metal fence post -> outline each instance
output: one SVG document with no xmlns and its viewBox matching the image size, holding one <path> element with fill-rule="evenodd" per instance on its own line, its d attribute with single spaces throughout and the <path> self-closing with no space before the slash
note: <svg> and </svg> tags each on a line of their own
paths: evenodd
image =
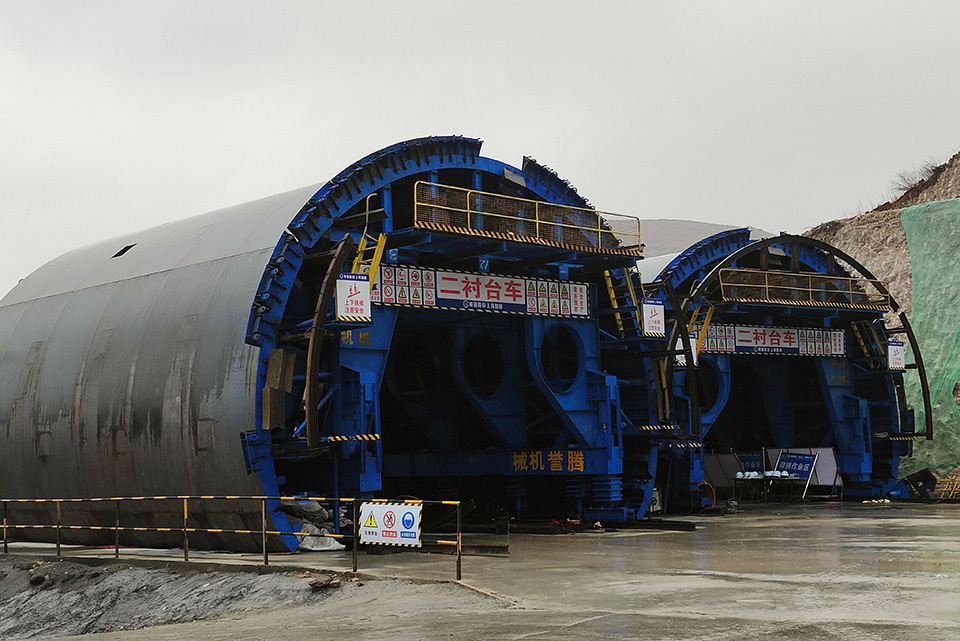
<svg viewBox="0 0 960 641">
<path fill-rule="evenodd" d="M 262 539 L 263 565 L 268 566 L 269 562 L 267 544 L 267 522 L 266 499 L 261 499 L 261 523 L 262 529 L 261 533 Z"/>
<path fill-rule="evenodd" d="M 62 504 L 59 500 L 56 503 L 57 520 L 56 531 L 56 556 L 59 557 L 61 556 L 61 534 L 62 512 Z"/>
<path fill-rule="evenodd" d="M 357 509 L 357 502 L 355 498 L 352 502 L 353 538 L 353 548 L 352 552 L 353 560 L 353 571 L 355 574 L 358 570 L 358 549 L 359 529 Z"/>
<path fill-rule="evenodd" d="M 457 503 L 457 558 L 456 577 L 458 581 L 462 579 L 462 547 L 461 524 L 461 505 L 459 501 Z"/>
<path fill-rule="evenodd" d="M 184 498 L 183 501 L 183 545 L 184 561 L 189 561 L 189 547 L 187 526 L 188 520 L 188 499 Z"/>
<path fill-rule="evenodd" d="M 8 547 L 7 524 L 8 520 L 8 504 L 5 500 L 3 503 L 3 550 L 4 554 L 9 554 Z"/>
<path fill-rule="evenodd" d="M 120 536 L 120 500 L 116 500 L 115 521 L 115 535 L 114 546 L 115 558 L 119 560 Z"/>
</svg>

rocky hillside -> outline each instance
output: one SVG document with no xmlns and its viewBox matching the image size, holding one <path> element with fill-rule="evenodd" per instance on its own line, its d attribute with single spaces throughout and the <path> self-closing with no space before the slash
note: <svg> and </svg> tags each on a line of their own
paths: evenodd
<svg viewBox="0 0 960 641">
<path fill-rule="evenodd" d="M 894 200 L 883 204 L 871 211 L 849 218 L 827 222 L 810 230 L 804 234 L 836 246 L 860 262 L 879 279 L 888 281 L 893 297 L 909 315 L 912 301 L 912 281 L 909 255 L 904 231 L 900 221 L 900 213 L 902 208 L 922 203 L 960 197 L 960 151 L 946 162 L 930 169 L 926 176 Z"/>
<path fill-rule="evenodd" d="M 888 282 L 892 296 L 909 316 L 911 304 L 912 286 L 910 261 L 905 234 L 900 221 L 900 208 L 877 211 L 872 211 L 850 218 L 827 222 L 808 231 L 804 235 L 823 241 L 840 249 L 858 261 L 877 278 Z"/>
</svg>

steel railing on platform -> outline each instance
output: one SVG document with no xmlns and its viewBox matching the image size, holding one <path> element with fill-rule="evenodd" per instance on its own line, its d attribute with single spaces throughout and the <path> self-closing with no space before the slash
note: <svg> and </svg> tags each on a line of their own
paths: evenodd
<svg viewBox="0 0 960 641">
<path fill-rule="evenodd" d="M 575 246 L 587 251 L 612 251 L 629 255 L 641 256 L 640 225 L 638 218 L 580 207 L 569 206 L 420 181 L 415 184 L 414 222 L 417 227 L 427 226 L 512 239 L 522 242 L 538 241 L 565 246 Z"/>
<path fill-rule="evenodd" d="M 728 268 L 720 270 L 719 279 L 723 299 L 730 301 L 757 302 L 770 302 L 803 305 L 865 308 L 881 310 L 890 308 L 890 297 L 886 282 L 870 279 L 749 269 Z"/>
<path fill-rule="evenodd" d="M 358 509 L 361 503 L 374 503 L 416 506 L 437 505 L 456 507 L 456 539 L 439 539 L 431 542 L 439 546 L 455 547 L 457 581 L 462 577 L 461 501 L 364 499 L 344 497 L 204 495 L 177 495 L 173 496 L 147 496 L 50 499 L 0 499 L 2 514 L 3 553 L 9 554 L 10 532 L 24 530 L 55 530 L 56 556 L 61 556 L 62 532 L 89 531 L 112 532 L 115 559 L 120 557 L 120 534 L 126 532 L 156 532 L 182 535 L 183 561 L 190 561 L 190 534 L 199 533 L 224 535 L 260 535 L 264 565 L 269 565 L 268 536 L 321 537 L 337 539 L 352 539 L 353 573 L 358 571 L 359 532 Z M 340 506 L 345 503 L 351 507 L 353 528 L 352 534 L 327 533 L 289 532 L 269 529 L 267 501 L 287 501 L 325 503 L 334 506 L 334 518 L 340 519 Z M 189 524 L 190 504 L 209 501 L 247 501 L 259 502 L 259 519 L 262 525 L 260 529 L 199 528 Z M 121 526 L 122 503 L 139 501 L 178 502 L 182 504 L 182 522 L 177 526 L 159 527 Z M 115 503 L 115 521 L 113 525 L 82 525 L 65 522 L 63 506 L 84 503 Z M 53 504 L 56 510 L 56 523 L 15 523 L 10 514 L 10 505 Z"/>
</svg>

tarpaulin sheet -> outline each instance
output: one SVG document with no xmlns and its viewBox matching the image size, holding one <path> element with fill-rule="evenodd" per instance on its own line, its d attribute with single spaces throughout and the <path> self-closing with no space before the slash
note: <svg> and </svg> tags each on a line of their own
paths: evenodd
<svg viewBox="0 0 960 641">
<path fill-rule="evenodd" d="M 934 441 L 916 440 L 912 459 L 901 460 L 900 476 L 925 468 L 946 472 L 960 465 L 960 411 L 954 399 L 953 391 L 960 377 L 960 257 L 960 199 L 928 203 L 902 209 L 901 220 L 906 236 L 911 260 L 913 291 L 911 323 L 921 350 L 930 388 L 933 418 Z M 918 376 L 905 376 L 905 384 L 910 404 L 915 408 L 917 430 L 924 425 L 923 406 Z M 912 353 L 906 360 L 913 362 Z"/>
</svg>

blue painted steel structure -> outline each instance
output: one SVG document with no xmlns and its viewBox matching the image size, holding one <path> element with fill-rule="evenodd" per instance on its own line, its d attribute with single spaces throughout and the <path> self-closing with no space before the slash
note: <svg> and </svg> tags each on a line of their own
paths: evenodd
<svg viewBox="0 0 960 641">
<path fill-rule="evenodd" d="M 439 154 L 397 145 L 356 163 L 312 197 L 288 229 L 297 241 L 281 240 L 261 284 L 258 300 L 272 303 L 253 306 L 248 341 L 261 347 L 259 381 L 265 380 L 270 354 L 283 334 L 282 326 L 303 327 L 304 314 L 287 318 L 285 288 L 309 254 L 357 231 L 338 224 L 374 193 L 385 212 L 378 230 L 387 234 L 390 261 L 402 267 L 449 266 L 482 273 L 531 274 L 592 282 L 595 317 L 588 320 L 479 316 L 469 312 L 400 309 L 376 305 L 371 327 L 348 329 L 338 347 L 339 363 L 324 374 L 332 382 L 325 398 L 331 409 L 324 431 L 332 435 L 380 434 L 375 446 L 353 442 L 331 448 L 332 466 L 303 454 L 303 438 L 261 428 L 247 438 L 249 459 L 268 487 L 276 481 L 278 491 L 302 490 L 367 494 L 386 488 L 422 494 L 440 489 L 456 493 L 487 492 L 517 512 L 574 510 L 595 518 L 623 520 L 645 516 L 656 485 L 676 507 L 701 505 L 698 489 L 703 480 L 702 452 L 715 440 L 732 442 L 712 435 L 728 431 L 730 395 L 745 393 L 734 385 L 743 356 L 703 355 L 697 369 L 671 368 L 668 381 L 657 387 L 657 372 L 672 355 L 669 338 L 618 335 L 600 275 L 607 270 L 641 283 L 628 258 L 590 255 L 590 251 L 554 250 L 501 240 L 463 239 L 453 234 L 415 229 L 397 211 L 397 192 L 410 193 L 404 182 L 425 174 L 429 181 L 498 192 L 508 174 L 514 178 L 507 192 L 567 205 L 589 206 L 568 184 L 528 158 L 520 170 L 476 155 L 475 142 L 459 139 L 427 143 L 447 146 Z M 889 441 L 877 466 L 868 431 L 860 429 L 870 411 L 889 433 L 913 432 L 910 412 L 898 404 L 898 374 L 859 373 L 852 361 L 811 357 L 822 388 L 819 402 L 826 407 L 832 429 L 818 429 L 816 438 L 798 438 L 790 419 L 776 414 L 791 404 L 790 364 L 781 358 L 746 359 L 765 371 L 753 392 L 761 398 L 771 426 L 763 446 L 836 445 L 850 490 L 890 493 L 897 457 L 909 451 L 909 440 Z M 697 243 L 672 261 L 648 288 L 648 296 L 662 299 L 675 324 L 695 304 L 716 306 L 718 322 L 728 318 L 768 325 L 781 317 L 824 328 L 856 321 L 877 322 L 883 313 L 834 307 L 811 310 L 778 303 L 724 305 L 701 293 L 678 314 L 676 296 L 687 297 L 715 266 L 737 252 L 745 252 L 741 263 L 752 265 L 748 229 L 721 233 Z M 803 272 L 849 276 L 831 253 L 802 239 L 785 239 L 780 250 Z M 711 406 L 701 409 L 689 392 L 698 369 L 710 379 Z M 866 377 L 884 381 L 877 401 L 858 396 Z M 545 365 L 552 360 L 568 361 L 569 372 L 562 373 Z M 441 173 L 453 168 L 470 170 L 452 180 Z M 312 485 L 297 485 L 306 468 Z M 277 450 L 298 452 L 286 459 Z"/>
<path fill-rule="evenodd" d="M 303 345 L 289 338 L 309 324 L 310 276 L 303 273 L 312 256 L 329 251 L 332 244 L 348 236 L 359 240 L 358 214 L 373 193 L 381 215 L 372 232 L 387 235 L 387 261 L 401 265 L 448 266 L 480 272 L 546 275 L 565 281 L 572 269 L 626 267 L 635 260 L 628 256 L 596 256 L 588 252 L 419 230 L 411 228 L 408 200 L 398 202 L 397 193 L 409 194 L 414 178 L 527 197 L 564 205 L 590 207 L 567 182 L 527 157 L 520 169 L 478 155 L 479 141 L 461 138 L 430 138 L 394 145 L 365 158 L 338 175 L 309 199 L 278 243 L 266 269 L 252 307 L 247 342 L 259 348 L 256 429 L 243 435 L 248 468 L 258 474 L 267 495 L 305 491 L 327 494 L 368 495 L 380 490 L 384 479 L 404 479 L 499 475 L 512 478 L 504 489 L 522 510 L 530 498 L 524 477 L 557 476 L 548 457 L 560 451 L 563 465 L 583 476 L 567 491 L 581 505 L 589 490 L 615 504 L 621 500 L 622 457 L 614 414 L 619 391 L 615 378 L 602 372 L 596 320 L 478 316 L 474 313 L 407 310 L 375 306 L 370 327 L 333 326 L 342 333 L 324 370 L 325 436 L 380 435 L 382 439 L 370 442 L 347 441 L 312 452 L 294 426 L 302 423 L 297 405 L 303 389 Z M 285 406 L 288 426 L 264 426 L 264 393 L 272 352 L 279 348 L 297 355 L 298 370 Z M 474 365 L 498 380 L 486 383 L 471 381 Z M 414 375 L 431 378 L 411 387 L 406 370 L 420 368 Z M 546 358 L 573 361 L 544 367 L 543 345 L 552 352 Z M 558 385 L 555 379 L 568 374 L 550 370 L 573 367 L 571 380 Z M 492 353 L 501 361 L 493 366 L 486 361 Z M 383 404 L 389 404 L 389 421 L 384 422 Z"/>
<path fill-rule="evenodd" d="M 329 182 L 86 249 L 43 267 L 0 303 L 0 427 L 7 426 L 5 448 L 84 479 L 83 494 L 236 494 L 358 496 L 414 494 L 427 498 L 479 498 L 524 515 L 584 513 L 590 518 L 626 520 L 645 516 L 656 486 L 664 491 L 668 509 L 700 508 L 704 449 L 835 444 L 849 491 L 873 494 L 894 492 L 898 457 L 909 453 L 913 415 L 902 405 L 901 374 L 868 366 L 876 357 L 838 359 L 700 353 L 697 366 L 686 327 L 695 308 L 714 307 L 714 322 L 849 329 L 852 323 L 879 324 L 883 312 L 834 305 L 812 308 L 775 301 L 724 301 L 714 285 L 719 266 L 848 277 L 851 261 L 831 248 L 795 237 L 752 243 L 747 230 L 726 231 L 693 245 L 643 286 L 632 255 L 582 241 L 542 243 L 485 228 L 478 216 L 469 235 L 454 225 L 417 226 L 412 205 L 418 180 L 495 195 L 587 209 L 590 204 L 551 170 L 526 157 L 519 168 L 480 155 L 479 139 L 434 136 L 393 145 L 357 161 Z M 342 322 L 325 306 L 332 264 L 344 260 L 352 245 L 371 235 L 384 238 L 384 262 L 391 267 L 586 284 L 589 315 L 513 314 L 373 304 L 370 321 Z M 627 283 L 664 306 L 672 335 L 654 336 L 624 325 L 636 301 L 614 307 L 608 289 Z M 10 496 L 68 496 L 70 484 L 55 476 L 31 486 L 23 469 L 0 465 L 0 493 Z M 269 506 L 276 528 L 291 533 L 298 527 L 274 503 Z M 81 343 L 66 344 L 60 319 L 69 319 Z M 96 424 L 96 448 L 85 444 Z M 132 245 L 132 251 L 115 256 L 112 249 Z M 574 225 L 563 209 L 557 219 Z M 229 539 L 209 545 L 238 545 Z"/>
<path fill-rule="evenodd" d="M 676 369 L 672 383 L 682 424 L 691 426 L 690 413 L 699 413 L 699 436 L 689 448 L 677 448 L 661 441 L 657 449 L 670 451 L 678 464 L 658 483 L 672 488 L 685 504 L 697 504 L 698 487 L 703 481 L 702 451 L 755 451 L 765 447 L 833 447 L 837 451 L 839 467 L 848 496 L 907 495 L 905 486 L 895 478 L 900 456 L 909 455 L 915 437 L 931 437 L 929 428 L 916 434 L 912 412 L 903 399 L 903 373 L 886 368 L 886 336 L 905 332 L 915 346 L 906 316 L 900 314 L 901 328 L 885 329 L 883 313 L 897 310 L 897 304 L 871 309 L 838 299 L 813 306 L 779 301 L 724 299 L 716 279 L 724 268 L 756 270 L 757 274 L 818 275 L 825 284 L 832 278 L 874 279 L 862 265 L 838 250 L 811 239 L 786 235 L 751 243 L 748 229 L 725 231 L 697 243 L 672 260 L 648 285 L 648 295 L 663 297 L 668 308 L 677 306 L 667 295 L 668 286 L 681 296 L 683 312 L 713 307 L 713 323 L 843 330 L 847 357 L 811 356 L 745 356 L 741 354 L 700 353 L 697 370 L 702 385 L 696 402 L 691 398 L 689 370 Z M 879 345 L 857 344 L 855 329 L 869 327 Z"/>
</svg>

